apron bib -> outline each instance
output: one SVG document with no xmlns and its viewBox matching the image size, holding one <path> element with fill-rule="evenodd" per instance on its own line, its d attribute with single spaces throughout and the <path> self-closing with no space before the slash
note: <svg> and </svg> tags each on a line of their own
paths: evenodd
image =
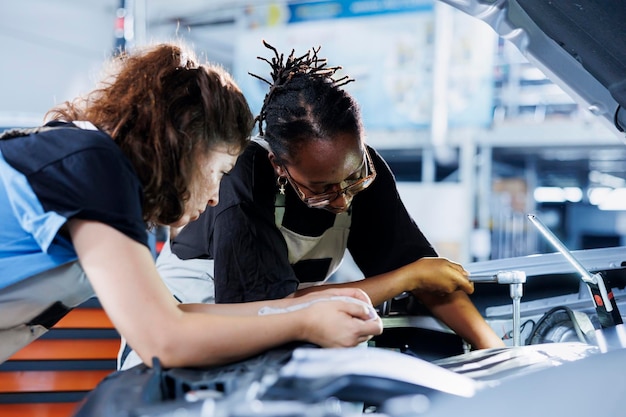
<svg viewBox="0 0 626 417">
<path fill-rule="evenodd" d="M 330 259 L 330 265 L 322 281 L 301 283 L 298 288 L 304 288 L 327 280 L 340 266 L 346 251 L 351 222 L 351 214 L 347 212 L 336 214 L 333 226 L 327 230 L 320 236 L 316 237 L 306 236 L 296 233 L 284 227 L 282 223 L 285 211 L 285 196 L 277 192 L 275 202 L 275 224 L 285 239 L 288 249 L 288 258 L 291 266 L 301 261 L 320 259 Z M 258 137 L 251 139 L 260 145 L 269 152 L 271 150 L 267 141 Z"/>
<path fill-rule="evenodd" d="M 293 265 L 301 261 L 320 259 L 330 259 L 330 265 L 322 281 L 327 280 L 340 266 L 344 256 L 347 245 L 351 222 L 351 215 L 347 212 L 336 214 L 333 226 L 325 231 L 322 235 L 317 237 L 305 236 L 294 232 L 284 227 L 282 223 L 285 207 L 279 205 L 284 198 L 284 195 L 277 195 L 275 211 L 275 217 L 276 225 L 283 236 L 287 245 L 289 262 Z M 300 283 L 299 288 L 303 288 L 317 284 L 316 282 L 308 282 L 304 283 Z"/>
</svg>

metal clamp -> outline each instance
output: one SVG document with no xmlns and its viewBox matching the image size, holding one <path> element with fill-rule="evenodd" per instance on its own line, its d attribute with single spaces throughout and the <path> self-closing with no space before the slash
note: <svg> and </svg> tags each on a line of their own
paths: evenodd
<svg viewBox="0 0 626 417">
<path fill-rule="evenodd" d="M 510 296 L 512 300 L 513 310 L 513 314 L 512 318 L 513 324 L 513 340 L 514 346 L 520 346 L 521 332 L 521 298 L 523 294 L 523 285 L 526 281 L 526 274 L 524 271 L 514 270 L 512 271 L 500 271 L 493 275 L 470 275 L 469 280 L 475 283 L 491 283 L 506 284 L 510 285 Z"/>
</svg>

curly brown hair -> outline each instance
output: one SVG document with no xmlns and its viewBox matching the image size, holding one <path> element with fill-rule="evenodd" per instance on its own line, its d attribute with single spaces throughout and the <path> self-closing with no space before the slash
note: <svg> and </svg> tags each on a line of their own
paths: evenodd
<svg viewBox="0 0 626 417">
<path fill-rule="evenodd" d="M 46 116 L 53 120 L 88 121 L 111 136 L 130 160 L 144 188 L 143 219 L 150 224 L 172 224 L 182 216 L 185 202 L 190 198 L 188 187 L 195 169 L 193 156 L 219 146 L 224 146 L 235 155 L 239 154 L 247 143 L 254 125 L 254 120 L 247 102 L 229 73 L 220 66 L 208 63 L 200 64 L 192 50 L 183 44 L 162 43 L 116 57 L 110 61 L 112 73 L 103 81 L 101 86 L 88 94 L 49 111 Z"/>
</svg>

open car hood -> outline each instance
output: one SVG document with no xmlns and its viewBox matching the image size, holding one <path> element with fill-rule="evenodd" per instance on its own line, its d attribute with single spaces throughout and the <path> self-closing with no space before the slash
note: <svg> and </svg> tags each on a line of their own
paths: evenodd
<svg viewBox="0 0 626 417">
<path fill-rule="evenodd" d="M 626 5 L 620 0 L 551 0 L 440 0 L 487 23 L 502 37 L 513 43 L 526 57 L 549 78 L 582 105 L 617 129 L 616 133 L 623 138 L 623 133 L 626 128 L 626 21 Z"/>
</svg>

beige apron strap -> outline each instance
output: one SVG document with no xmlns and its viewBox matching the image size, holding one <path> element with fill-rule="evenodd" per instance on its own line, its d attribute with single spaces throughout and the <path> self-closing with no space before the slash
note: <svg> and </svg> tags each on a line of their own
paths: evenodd
<svg viewBox="0 0 626 417">
<path fill-rule="evenodd" d="M 348 210 L 347 212 L 343 212 L 338 214 L 336 214 L 334 225 L 335 227 L 350 228 L 351 222 L 351 214 Z"/>
<path fill-rule="evenodd" d="M 275 203 L 275 223 L 278 228 L 280 228 L 281 227 L 285 212 L 285 195 L 278 192 L 277 194 L 276 192 Z"/>
<path fill-rule="evenodd" d="M 278 228 L 281 227 L 285 211 L 285 195 L 278 192 L 277 191 L 275 199 L 275 223 Z M 268 142 L 264 139 L 258 136 L 254 136 L 250 140 L 258 144 L 266 150 L 266 151 L 271 152 L 271 149 Z"/>
</svg>

